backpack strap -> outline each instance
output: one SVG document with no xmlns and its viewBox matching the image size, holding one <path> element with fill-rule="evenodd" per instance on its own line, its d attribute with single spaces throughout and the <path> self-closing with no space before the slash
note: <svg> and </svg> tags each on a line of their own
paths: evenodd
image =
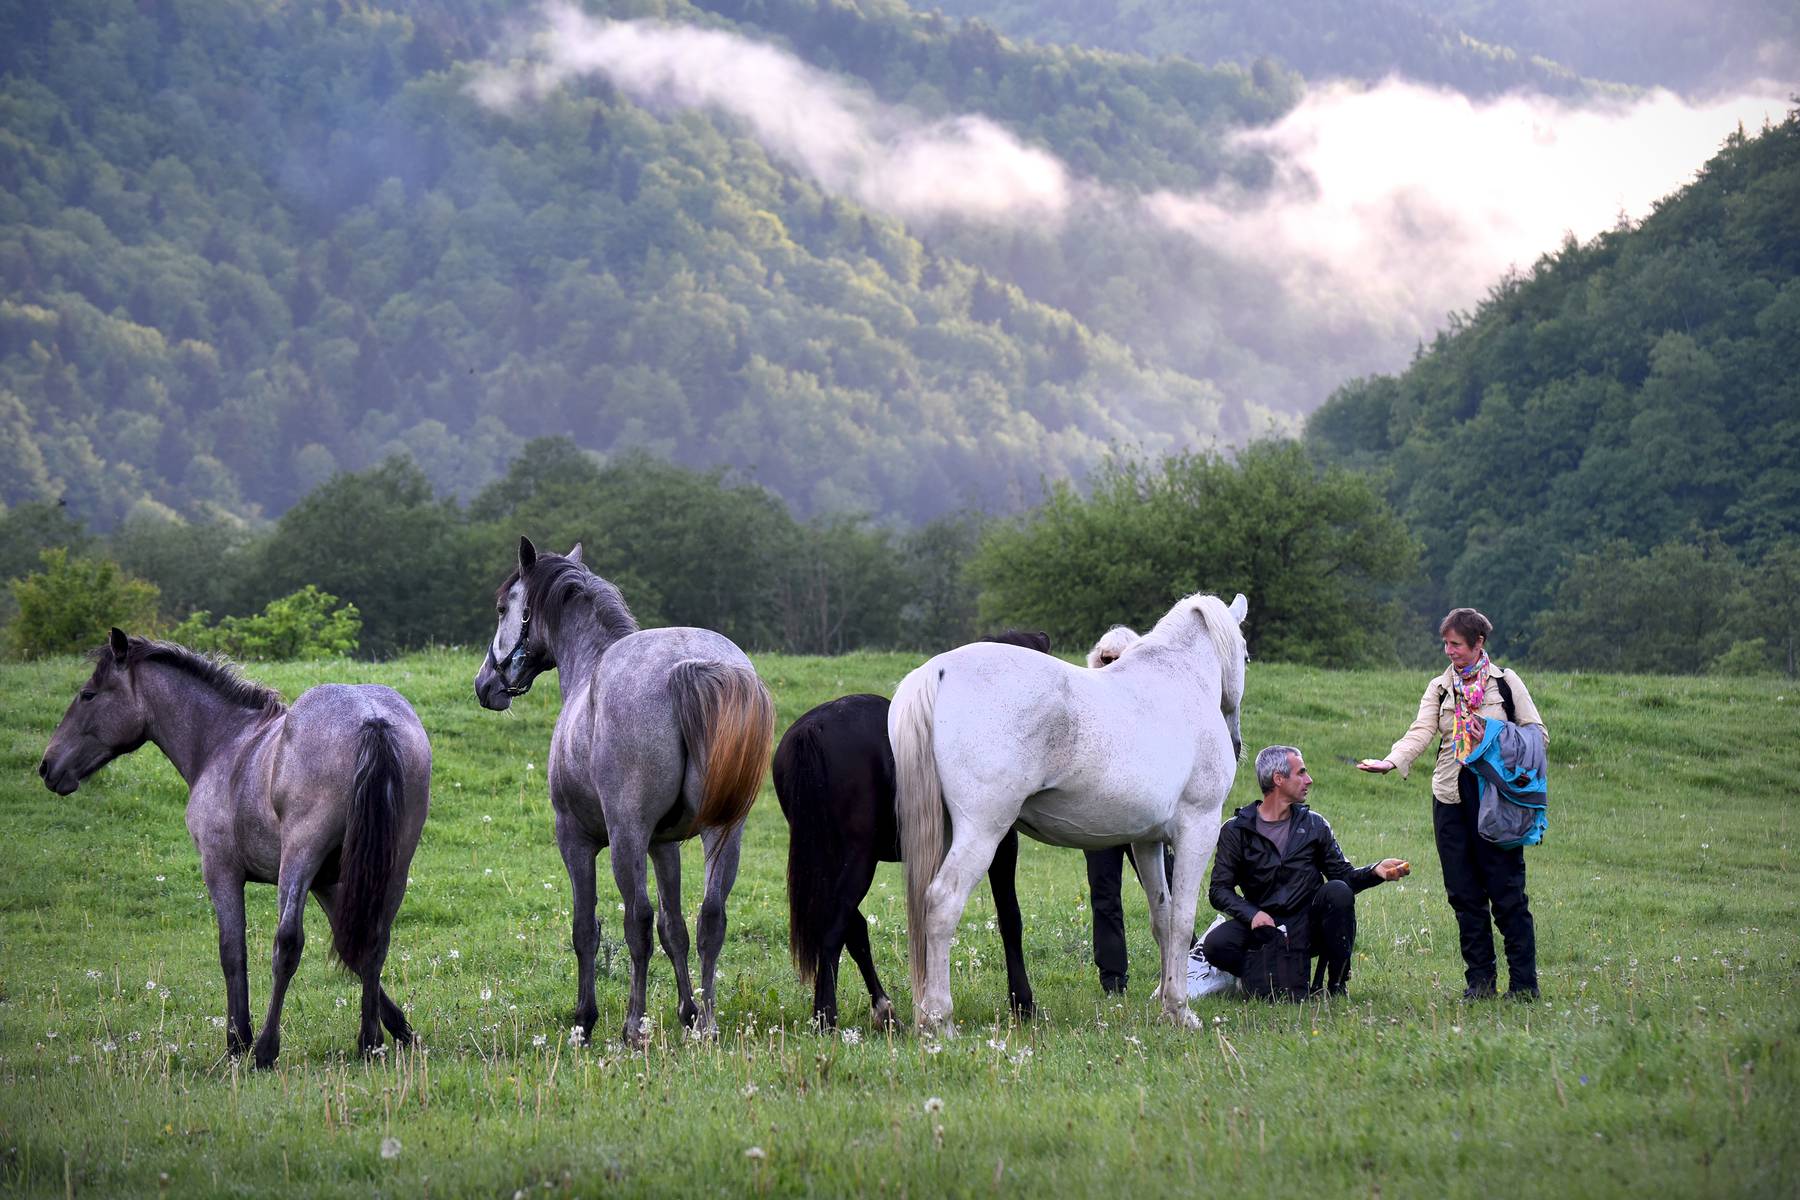
<svg viewBox="0 0 1800 1200">
<path fill-rule="evenodd" d="M 1499 689 L 1506 719 L 1513 724 L 1517 724 L 1515 705 L 1512 691 L 1506 679 L 1506 670 L 1502 668 L 1496 672 L 1495 679 Z"/>
</svg>

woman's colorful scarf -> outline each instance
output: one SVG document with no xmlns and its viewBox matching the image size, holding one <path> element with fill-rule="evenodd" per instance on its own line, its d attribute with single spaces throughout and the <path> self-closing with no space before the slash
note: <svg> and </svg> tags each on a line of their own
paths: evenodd
<svg viewBox="0 0 1800 1200">
<path fill-rule="evenodd" d="M 1478 659 L 1465 671 L 1452 670 L 1454 703 L 1452 738 L 1457 757 L 1466 760 L 1475 749 L 1476 740 L 1470 728 L 1472 719 L 1480 715 L 1480 709 L 1485 696 L 1489 659 L 1485 649 Z"/>
</svg>

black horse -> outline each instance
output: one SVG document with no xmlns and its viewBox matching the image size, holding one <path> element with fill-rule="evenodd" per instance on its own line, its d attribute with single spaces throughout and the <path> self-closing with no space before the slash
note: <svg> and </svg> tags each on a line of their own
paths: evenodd
<svg viewBox="0 0 1800 1200">
<path fill-rule="evenodd" d="M 900 861 L 895 802 L 895 765 L 886 727 L 890 700 L 870 693 L 830 700 L 799 717 L 782 738 L 773 759 L 774 788 L 790 829 L 788 880 L 791 955 L 802 980 L 814 984 L 814 1019 L 826 1029 L 837 1025 L 837 971 L 841 953 L 847 946 L 870 992 L 873 1018 L 881 1027 L 893 1023 L 893 1007 L 874 967 L 865 919 L 858 907 L 870 888 L 878 861 Z M 1033 1015 L 1034 1003 L 1022 953 L 1022 924 L 1015 886 L 1018 837 L 1010 831 L 997 847 L 988 875 L 1005 954 L 1010 1005 L 1022 1019 Z M 1048 634 L 1011 631 L 986 639 L 1050 653 Z"/>
</svg>

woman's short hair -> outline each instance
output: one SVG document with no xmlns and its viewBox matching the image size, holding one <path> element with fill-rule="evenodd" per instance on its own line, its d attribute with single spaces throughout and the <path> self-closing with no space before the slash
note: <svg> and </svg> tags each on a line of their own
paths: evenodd
<svg viewBox="0 0 1800 1200">
<path fill-rule="evenodd" d="M 1286 745 L 1273 745 L 1261 750 L 1256 756 L 1255 767 L 1259 787 L 1265 796 L 1274 789 L 1276 775 L 1286 775 L 1291 773 L 1291 757 L 1300 753 L 1297 747 Z"/>
<path fill-rule="evenodd" d="M 1440 637 L 1454 633 L 1463 641 L 1471 646 L 1490 635 L 1493 627 L 1491 621 L 1475 608 L 1460 607 L 1452 610 L 1440 621 L 1439 631 Z"/>
</svg>

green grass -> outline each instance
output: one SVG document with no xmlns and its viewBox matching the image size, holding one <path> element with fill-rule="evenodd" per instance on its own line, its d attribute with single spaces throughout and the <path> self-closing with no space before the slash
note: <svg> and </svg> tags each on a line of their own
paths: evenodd
<svg viewBox="0 0 1800 1200">
<path fill-rule="evenodd" d="M 409 1010 L 424 1050 L 365 1063 L 352 1055 L 356 989 L 326 958 L 323 915 L 310 912 L 308 950 L 289 996 L 279 1069 L 254 1075 L 226 1058 L 214 924 L 181 816 L 186 790 L 154 747 L 111 765 L 68 799 L 42 789 L 33 768 L 84 668 L 72 659 L 0 667 L 0 1190 L 34 1193 L 407 1195 L 620 1194 L 1391 1196 L 1800 1195 L 1795 827 L 1792 788 L 1800 770 L 1800 688 L 1712 680 L 1529 674 L 1553 737 L 1551 840 L 1528 856 L 1545 1000 L 1536 1006 L 1461 1003 L 1455 928 L 1437 876 L 1424 769 L 1409 782 L 1359 775 L 1347 760 L 1383 753 L 1414 711 L 1423 676 L 1252 665 L 1243 727 L 1247 743 L 1298 743 L 1319 779 L 1313 796 L 1354 861 L 1403 855 L 1417 873 L 1362 895 L 1351 1003 L 1272 1007 L 1217 997 L 1198 1003 L 1202 1031 L 1166 1028 L 1147 999 L 1156 971 L 1141 895 L 1126 887 L 1134 982 L 1125 1003 L 1103 1001 L 1092 966 L 1081 858 L 1027 841 L 1020 862 L 1028 957 L 1044 1018 L 1022 1029 L 1005 1021 L 1003 968 L 986 888 L 977 890 L 952 957 L 961 1038 L 939 1045 L 870 1030 L 865 997 L 848 963 L 839 998 L 855 1043 L 809 1031 L 810 998 L 786 961 L 785 826 L 769 790 L 751 815 L 720 976 L 720 1040 L 692 1045 L 679 1034 L 667 960 L 653 960 L 650 1007 L 660 1032 L 647 1054 L 566 1044 L 575 993 L 564 873 L 554 847 L 542 768 L 557 698 L 550 680 L 503 716 L 474 705 L 472 653 L 430 653 L 379 665 L 342 661 L 256 668 L 290 697 L 320 680 L 387 681 L 413 700 L 435 742 L 434 802 L 388 962 L 388 987 Z M 916 658 L 865 654 L 836 659 L 759 658 L 785 724 L 814 703 L 854 690 L 889 691 Z M 900 875 L 885 866 L 866 906 L 884 979 L 908 1013 Z M 603 885 L 602 1030 L 617 1036 L 628 969 L 613 898 Z M 273 888 L 250 890 L 252 1015 L 267 1001 Z M 698 896 L 698 848 L 689 847 L 689 921 Z M 1254 780 L 1242 770 L 1231 803 L 1250 800 Z"/>
</svg>

